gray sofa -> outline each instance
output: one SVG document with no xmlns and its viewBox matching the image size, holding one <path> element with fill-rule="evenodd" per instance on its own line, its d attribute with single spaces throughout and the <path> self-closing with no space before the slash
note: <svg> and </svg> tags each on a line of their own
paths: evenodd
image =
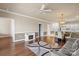
<svg viewBox="0 0 79 59">
<path fill-rule="evenodd" d="M 63 49 L 62 47 L 59 51 L 53 51 L 53 53 L 57 54 L 59 56 L 79 56 L 79 39 L 68 39 L 68 40 L 64 46 L 63 45 Z"/>
</svg>

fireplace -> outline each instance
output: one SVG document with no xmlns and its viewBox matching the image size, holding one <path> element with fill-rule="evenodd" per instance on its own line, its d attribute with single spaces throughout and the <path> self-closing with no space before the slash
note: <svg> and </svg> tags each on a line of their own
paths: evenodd
<svg viewBox="0 0 79 59">
<path fill-rule="evenodd" d="M 35 40 L 35 33 L 31 32 L 27 33 L 25 33 L 25 40 L 28 41 Z"/>
<path fill-rule="evenodd" d="M 29 35 L 29 40 L 33 39 L 33 35 Z"/>
</svg>

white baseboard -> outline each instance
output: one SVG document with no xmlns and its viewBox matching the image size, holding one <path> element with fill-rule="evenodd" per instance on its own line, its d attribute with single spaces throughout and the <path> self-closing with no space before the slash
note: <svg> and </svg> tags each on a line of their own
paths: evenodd
<svg viewBox="0 0 79 59">
<path fill-rule="evenodd" d="M 11 34 L 8 34 L 0 33 L 0 38 L 7 37 L 11 37 Z"/>
</svg>

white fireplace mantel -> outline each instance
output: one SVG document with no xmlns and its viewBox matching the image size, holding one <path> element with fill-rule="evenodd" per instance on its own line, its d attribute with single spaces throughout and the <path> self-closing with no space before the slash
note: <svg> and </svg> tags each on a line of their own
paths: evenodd
<svg viewBox="0 0 79 59">
<path fill-rule="evenodd" d="M 29 33 L 25 33 L 25 41 L 28 41 L 35 40 L 35 32 L 27 32 Z M 33 39 L 29 39 L 29 35 L 33 35 Z"/>
</svg>

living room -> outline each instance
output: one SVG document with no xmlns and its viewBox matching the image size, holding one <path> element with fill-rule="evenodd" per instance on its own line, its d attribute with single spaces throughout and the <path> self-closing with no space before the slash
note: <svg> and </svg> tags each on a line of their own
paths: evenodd
<svg viewBox="0 0 79 59">
<path fill-rule="evenodd" d="M 78 34 L 79 36 L 79 14 L 78 16 L 79 12 L 79 3 L 0 3 L 0 56 L 79 56 L 79 45 L 78 41 L 79 37 Z"/>
</svg>

